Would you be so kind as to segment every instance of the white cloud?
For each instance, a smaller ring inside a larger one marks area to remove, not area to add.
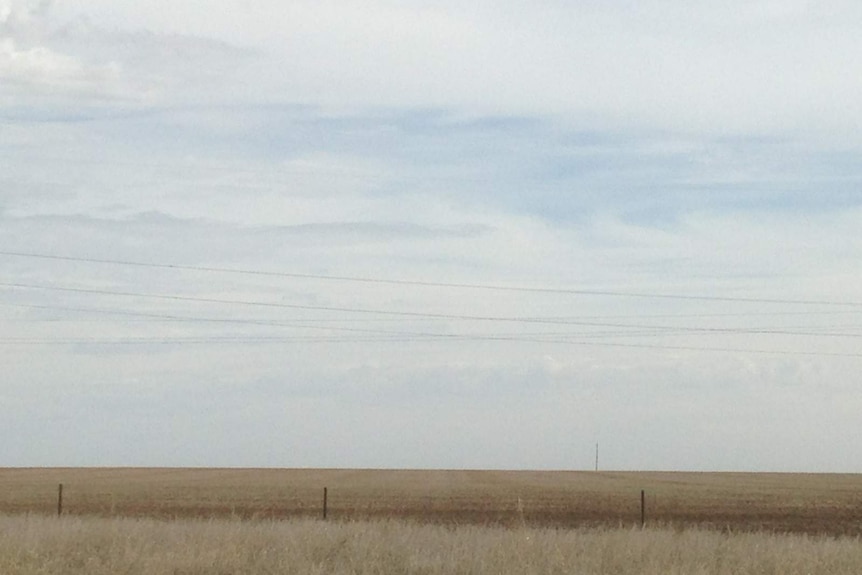
[[[44,46],[20,48],[12,38],[0,39],[0,78],[7,87],[4,96],[5,103],[22,103],[27,100],[20,95],[16,99],[15,92],[29,96],[36,94],[49,96],[64,92],[75,94],[94,95],[112,94],[111,85],[118,79],[119,71],[117,65],[89,66],[75,58],[52,50]]]
[[[53,0],[4,0],[0,5],[0,27],[4,28],[16,28],[20,26],[28,26],[32,24],[34,20],[41,19],[47,13]]]
[[[64,19],[55,16],[58,7],[44,0],[38,3],[5,4],[0,21],[0,78],[5,88],[0,99],[1,104],[23,108],[49,105],[73,115],[80,109],[94,110],[94,105],[109,102],[115,106],[131,107],[176,104],[192,95],[198,100],[214,101],[225,96],[213,87],[230,83],[230,78],[249,53],[219,41],[136,29],[131,30],[103,28],[93,23],[86,12]]]
[[[52,8],[57,20],[76,23],[86,14],[103,51],[117,54],[121,68],[133,70],[143,61],[162,63],[161,86],[178,97],[189,73],[200,83],[209,71],[223,80],[230,75],[215,52],[197,54],[187,40],[248,47],[267,55],[245,65],[226,95],[236,98],[322,105],[337,109],[438,107],[476,114],[524,114],[556,117],[582,127],[628,131],[634,129],[666,130],[694,134],[774,134],[823,138],[859,145],[857,128],[862,121],[862,64],[854,56],[862,50],[858,29],[862,16],[853,3],[772,2],[688,3],[529,3],[519,1],[475,4],[330,1],[285,3],[266,0],[242,4],[231,1],[169,3],[152,0],[134,3],[70,2]],[[156,33],[154,40],[129,55],[126,42]],[[195,65],[177,65],[184,58]],[[156,72],[149,63],[142,70]]]
[[[120,80],[121,70],[118,64],[112,61],[93,63],[53,46],[53,26],[49,19],[50,1],[5,4],[0,10],[0,80],[4,84],[0,104],[11,106],[30,106],[40,100],[61,102],[70,98],[84,102],[89,101],[93,98],[117,97],[122,95]]]

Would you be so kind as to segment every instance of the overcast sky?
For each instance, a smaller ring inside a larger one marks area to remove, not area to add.
[[[527,1],[167,0],[0,0],[0,436],[0,467],[77,465],[592,469],[598,442],[603,469],[806,471],[862,472],[862,234],[862,4],[847,0]]]

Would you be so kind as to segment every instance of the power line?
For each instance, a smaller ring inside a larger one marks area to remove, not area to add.
[[[426,318],[452,320],[485,321],[515,322],[549,324],[563,324],[570,323],[563,320],[470,315],[399,311],[331,306],[321,306],[215,298],[210,298],[164,294],[154,294],[87,288],[78,288],[17,283],[0,283],[0,287],[92,294],[122,297],[134,297],[152,299],[202,303],[209,303],[313,311],[385,315],[414,318]]]
[[[0,287],[93,294],[102,295],[191,302],[251,306],[300,310],[383,315],[391,315],[401,317],[467,321],[507,322],[516,323],[566,325],[574,325],[585,327],[651,329],[668,331],[733,334],[811,335],[821,336],[827,334],[817,333],[800,333],[778,330],[757,330],[742,328],[718,328],[675,326],[663,326],[601,322],[574,321],[562,319],[517,317],[487,316],[387,310],[328,306],[321,306],[213,298],[122,291],[13,283],[0,283]],[[836,337],[862,337],[856,334],[828,334]]]
[[[164,269],[290,278],[410,286],[486,290],[532,293],[540,293],[633,298],[682,300],[795,305],[811,305],[853,307],[862,307],[862,302],[827,300],[804,300],[773,298],[758,298],[641,292],[625,292],[609,290],[595,290],[564,288],[549,288],[482,284],[390,279],[370,277],[315,274],[256,270],[141,262],[137,261],[65,256],[41,253],[0,250],[0,255],[51,260]]]
[[[733,353],[745,353],[768,355],[845,357],[858,358],[862,354],[839,352],[722,347],[595,341],[607,337],[634,337],[664,335],[672,336],[680,334],[657,331],[643,332],[618,332],[581,334],[559,333],[476,334],[464,333],[427,333],[347,328],[336,326],[313,326],[251,320],[255,324],[271,326],[346,332],[355,335],[319,335],[272,336],[244,335],[168,337],[127,337],[107,339],[85,338],[0,338],[0,345],[7,346],[81,345],[158,345],[231,344],[248,345],[285,344],[395,343],[404,344],[424,342],[453,342],[476,341],[533,343],[547,345],[563,345],[585,347],[602,347],[675,351]],[[234,323],[244,323],[249,320],[212,318],[192,318],[181,316],[163,316],[168,318],[192,321],[210,321]],[[138,315],[137,312],[116,312],[125,315]],[[113,310],[91,310],[99,312],[113,313]],[[823,335],[794,333],[787,335]],[[32,306],[39,308],[49,308],[53,306]],[[71,308],[84,311],[89,308]],[[630,326],[642,329],[647,326]],[[162,314],[139,314],[149,316]],[[840,337],[844,334],[832,334]]]
[[[688,319],[752,317],[828,316],[837,315],[845,316],[862,312],[848,311],[836,311],[765,312],[735,313],[705,313],[597,315],[559,316],[532,316],[527,319],[540,320],[546,319],[573,323],[604,320],[659,319]],[[252,324],[275,325],[275,323],[255,319],[219,318],[206,318],[134,312],[122,310],[31,304],[18,304],[0,301],[0,306],[113,315],[127,315],[158,320],[232,322],[243,322]],[[402,322],[401,318],[371,318],[341,317],[339,318],[296,318],[291,320],[291,324],[312,323],[323,324],[327,323],[380,322]],[[813,326],[807,325],[796,329],[861,329],[859,324],[849,325]],[[81,321],[75,318],[52,318],[48,319],[18,318],[18,321]],[[415,318],[411,321],[441,321],[435,318]],[[17,318],[7,318],[7,321],[13,321]]]
[[[99,345],[147,343],[238,343],[349,342],[353,343],[435,341],[508,341],[574,345],[670,350],[852,357],[862,356],[854,353],[723,348],[595,341],[610,337],[650,337],[707,334],[724,335],[775,335],[859,338],[859,333],[834,333],[835,326],[797,328],[794,332],[788,328],[704,327],[597,321],[559,317],[509,317],[446,313],[437,313],[351,307],[310,305],[113,290],[1,282],[0,287],[204,303],[381,316],[390,318],[365,318],[361,321],[396,321],[391,317],[418,320],[451,320],[563,325],[620,330],[614,331],[579,333],[526,333],[502,334],[436,333],[354,328],[332,325],[331,322],[354,321],[358,319],[310,319],[282,322],[228,318],[207,318],[87,308],[58,308],[67,311],[103,313],[187,322],[217,322],[345,332],[355,335],[285,336],[201,336],[181,338],[91,340],[22,338],[0,339],[2,345],[90,344]],[[274,272],[71,257],[32,253],[0,251],[0,255],[103,264],[197,271],[390,284],[529,292],[604,295],[769,303],[844,306],[862,306],[856,302],[789,300],[614,292],[414,281],[376,278]],[[769,313],[750,314],[705,314],[657,315],[652,317],[705,317],[767,315],[784,315]],[[55,306],[7,304],[23,307],[59,309]],[[806,311],[791,314],[831,313]],[[829,332],[811,330],[834,330]]]
[[[727,334],[744,335],[781,335],[815,337],[860,338],[862,334],[807,331],[799,331],[803,329],[817,329],[810,326],[793,330],[789,328],[757,327],[707,327],[620,323],[565,319],[546,321],[555,325],[567,325],[591,328],[612,328],[622,330],[614,332],[594,332],[587,334],[574,334],[562,332],[548,333],[530,333],[512,334],[512,337],[529,336],[577,337],[664,336],[704,334],[723,335]],[[190,323],[217,323],[236,324],[269,327],[281,327],[393,335],[397,336],[444,337],[458,336],[459,334],[397,331],[362,328],[354,328],[332,325],[332,321],[323,320],[323,326],[316,320],[304,320],[278,321],[242,318],[220,318],[124,311],[74,307],[27,304],[0,304],[5,306],[114,315],[155,320]],[[507,318],[503,317],[491,318],[475,316],[469,319],[538,323],[546,323],[541,318]],[[482,334],[460,334],[478,337]],[[66,321],[80,321],[73,318],[67,318]],[[819,329],[836,329],[824,326]]]
[[[153,313],[109,310],[28,304],[10,304],[0,303],[0,305],[38,309],[44,309],[105,314],[110,315],[120,315],[124,317],[137,317],[154,320],[183,322],[184,323],[219,323],[249,325],[267,327],[282,327],[300,329],[309,329],[327,331],[335,331],[392,336],[439,338],[455,337],[455,334],[397,331],[377,329],[343,327],[343,326],[309,324],[301,320],[292,320],[288,322],[240,318],[222,318],[181,316],[169,314],[157,314]]]
[[[54,339],[22,338],[0,339],[0,345],[8,346],[51,345],[167,345],[190,344],[248,344],[325,343],[399,343],[428,342],[425,338],[349,337],[326,336],[314,337],[305,336],[289,337],[254,338],[233,336],[217,338],[136,338],[112,339],[58,338]],[[723,347],[707,347],[608,342],[555,339],[534,339],[514,337],[484,336],[452,336],[451,341],[499,341],[566,345],[585,347],[605,347],[673,351],[736,353],[746,353],[762,355],[779,355],[796,356],[862,358],[862,353],[852,353],[803,350],[777,350]]]

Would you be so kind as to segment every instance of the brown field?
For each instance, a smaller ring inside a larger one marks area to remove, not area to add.
[[[228,575],[292,574],[311,575],[379,575],[383,574],[448,575],[552,574],[605,575],[858,575],[862,570],[862,540],[856,538],[764,533],[729,533],[710,530],[652,527],[561,529],[520,526],[431,525],[396,519],[333,521],[299,518],[286,520],[188,519],[175,520],[86,517],[0,516],[0,572],[4,575]]]
[[[640,491],[645,490],[647,524],[676,528],[703,528],[737,532],[758,530],[826,535],[862,536],[862,475],[634,472],[351,470],[93,468],[0,469],[0,515],[56,514],[58,483],[64,483],[64,516],[277,519],[321,516],[323,488],[328,487],[328,516],[332,519],[406,519],[418,523],[547,527],[629,527],[640,524]]]

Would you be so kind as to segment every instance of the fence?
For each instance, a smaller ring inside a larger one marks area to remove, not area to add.
[[[646,524],[646,503],[645,490],[641,490],[640,495],[640,526],[643,528]],[[61,518],[63,514],[64,496],[64,484],[60,483],[58,486],[57,511],[57,516]],[[323,486],[322,509],[322,519],[327,521],[328,515],[329,489]],[[524,521],[524,514],[523,503],[520,496],[517,501],[518,514],[523,524]]]
[[[504,472],[480,471],[337,470],[54,469],[0,469],[0,514],[40,514],[117,517],[277,519],[304,518],[343,520],[394,518],[426,523],[545,526],[554,528],[668,525],[737,530],[763,530],[817,534],[862,536],[862,475],[716,474],[593,472]]]

